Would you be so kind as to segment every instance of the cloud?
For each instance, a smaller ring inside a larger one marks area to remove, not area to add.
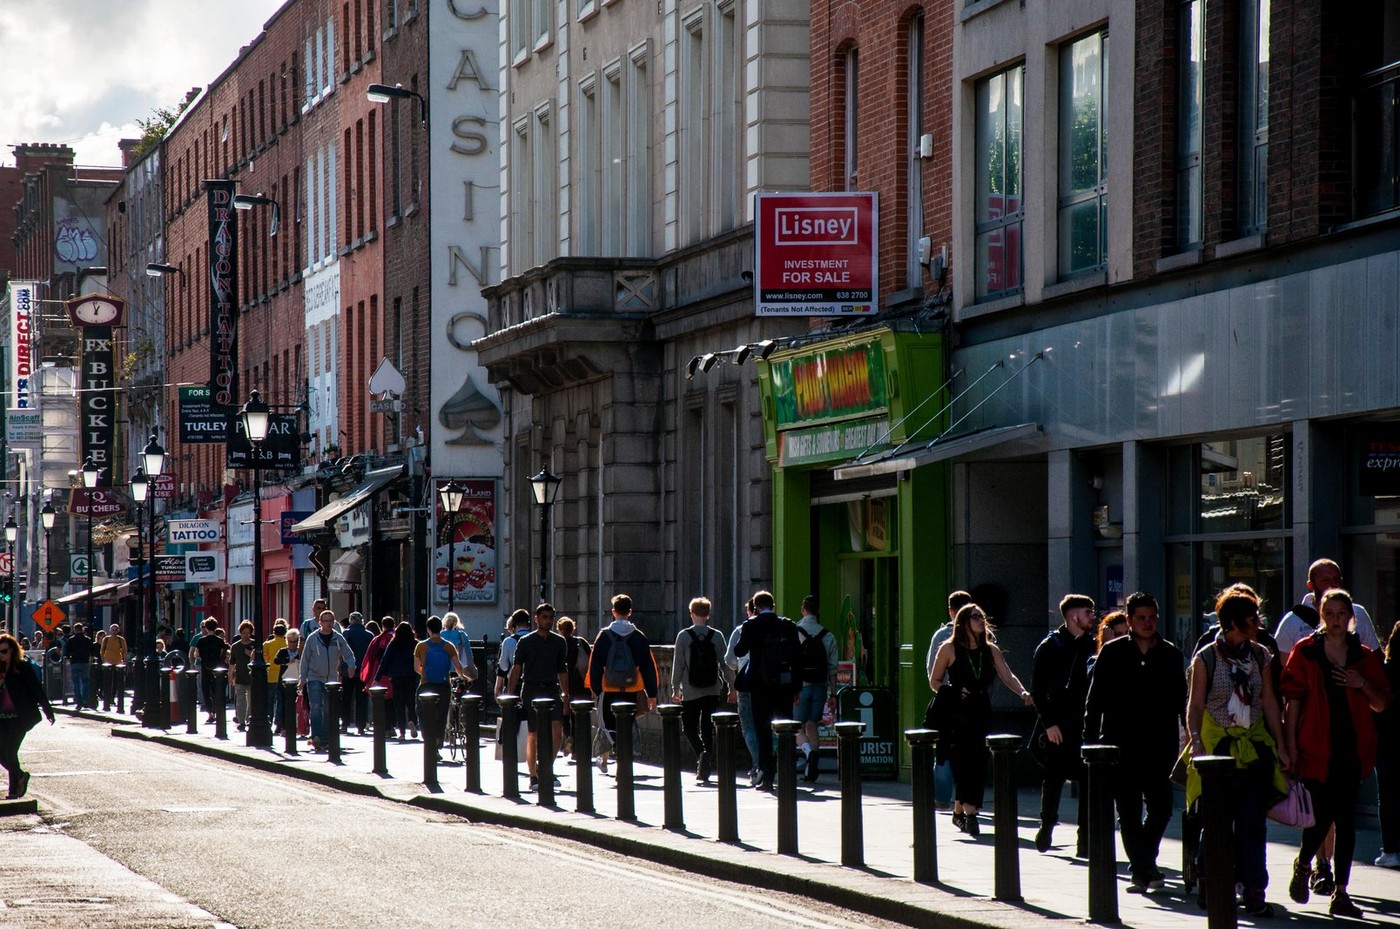
[[[0,112],[0,163],[13,163],[9,145],[27,142],[62,142],[74,147],[78,164],[120,164],[117,139],[139,135],[136,120],[148,117],[156,108],[176,106],[191,87],[207,85],[233,61],[240,47],[253,41],[284,0],[3,0],[0,4],[0,85],[11,89]]]

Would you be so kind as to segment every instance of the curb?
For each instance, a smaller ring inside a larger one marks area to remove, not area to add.
[[[138,729],[114,729],[111,736],[144,741],[303,780],[347,793],[394,802],[432,812],[461,817],[471,823],[506,827],[563,839],[718,880],[767,889],[847,909],[860,914],[913,927],[925,927],[935,920],[940,929],[989,929],[1026,924],[1042,914],[986,898],[970,898],[983,915],[990,906],[1005,910],[1003,920],[975,919],[944,909],[936,909],[910,898],[930,892],[941,885],[926,885],[899,878],[873,878],[889,884],[884,894],[850,885],[848,878],[872,879],[861,870],[754,850],[646,826],[660,841],[649,841],[610,831],[604,824],[621,829],[634,828],[631,824],[601,816],[592,819],[597,828],[559,819],[511,812],[433,794],[418,793],[408,797],[390,795],[374,785],[345,780],[330,772],[285,765],[278,762]],[[820,875],[798,874],[788,865],[819,866],[825,873]],[[762,854],[762,864],[737,860],[738,856]],[[679,845],[698,841],[705,843],[694,850]],[[574,815],[572,811],[560,808],[549,811]],[[949,895],[947,903],[968,899]],[[547,810],[536,805],[525,805],[530,810]]]

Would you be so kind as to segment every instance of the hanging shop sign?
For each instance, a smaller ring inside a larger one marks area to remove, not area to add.
[[[212,387],[202,386],[183,386],[179,388],[179,433],[181,444],[207,444],[222,443],[226,441],[229,414],[228,410],[214,403]]]
[[[5,436],[9,445],[14,448],[38,449],[42,447],[43,430],[42,413],[31,407],[22,409],[10,408],[5,411]]]
[[[888,403],[884,355],[880,341],[830,346],[773,360],[770,364],[777,429],[783,429],[885,412]]]
[[[185,564],[184,568],[185,576],[185,581],[189,583],[205,583],[220,582],[224,580],[224,553],[217,551],[185,553],[184,557]]]
[[[18,281],[9,283],[9,296],[10,330],[13,347],[10,360],[10,379],[13,395],[7,406],[12,409],[26,410],[33,405],[34,396],[31,381],[33,375],[32,354],[32,328],[37,284],[29,281]]]
[[[218,542],[222,537],[222,521],[210,519],[168,519],[167,524],[167,540],[169,544],[194,544]]]
[[[92,325],[81,330],[80,457],[90,461],[99,469],[98,487],[112,486],[112,469],[116,437],[116,403],[113,330],[110,326]]]
[[[277,470],[300,467],[300,436],[296,413],[272,413],[269,417],[268,433],[263,442],[255,449],[247,437],[241,416],[232,416],[229,421],[226,450],[226,467],[231,469],[250,468]]]
[[[877,199],[876,193],[757,193],[755,209],[756,269],[755,282],[755,315],[804,315],[827,316],[872,315],[878,310]]]
[[[158,555],[154,557],[155,582],[161,584],[169,584],[184,583],[186,579],[186,555],[180,554],[178,555]]]
[[[210,299],[210,331],[211,361],[209,381],[213,402],[224,409],[240,405],[238,390],[238,370],[237,241],[235,212],[233,206],[234,180],[204,180],[207,199]]]

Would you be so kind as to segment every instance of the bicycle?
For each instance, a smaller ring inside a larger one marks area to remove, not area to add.
[[[461,698],[470,692],[470,683],[454,675],[451,688],[451,696],[449,701],[443,739],[444,746],[447,750],[449,758],[454,762],[464,761],[466,741],[471,735],[466,731],[464,714],[461,702]]]

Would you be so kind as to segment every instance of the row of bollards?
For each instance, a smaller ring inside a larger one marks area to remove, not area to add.
[[[1081,750],[1087,773],[1088,917],[1092,923],[1119,922],[1113,789],[1119,749],[1109,745],[1087,745]],[[1208,929],[1233,929],[1237,925],[1228,795],[1235,762],[1229,757],[1195,759],[1202,781],[1201,809],[1205,827],[1203,838]],[[997,734],[986,737],[993,760],[994,898],[1003,901],[1021,901],[1018,810],[1014,763],[1024,739],[1017,735]],[[554,770],[555,750],[551,720],[555,700],[541,698],[524,707],[517,695],[497,697],[502,719],[499,743],[503,798],[519,800],[517,737],[522,711],[534,715],[539,806],[555,808]],[[939,883],[933,775],[937,731],[913,728],[904,733],[912,759],[913,879],[922,884]],[[864,867],[860,750],[864,723],[837,722],[842,865]],[[801,725],[792,719],[772,722],[778,743],[776,789],[779,854],[798,855],[796,735]],[[738,843],[736,759],[739,718],[735,712],[714,713],[719,842]],[[662,727],[663,828],[684,833],[680,705],[664,704],[657,708]],[[619,701],[609,708],[616,721],[613,749],[617,820],[636,820],[633,727],[637,706]],[[575,810],[594,814],[592,751],[594,700],[572,700],[569,705],[575,764]],[[438,764],[447,714],[436,692],[418,694],[423,742],[423,784],[439,790]],[[480,745],[481,697],[470,693],[456,701],[464,732],[471,734],[462,745],[466,792],[482,794]],[[374,773],[386,778],[386,688],[370,687]],[[328,683],[325,716],[328,761],[339,763],[339,684]],[[287,754],[296,754],[296,684],[284,684],[283,721]],[[224,687],[228,669],[215,670],[215,738],[227,739]],[[180,674],[181,701],[192,707],[198,671]],[[196,733],[196,713],[189,712],[186,731]]]

